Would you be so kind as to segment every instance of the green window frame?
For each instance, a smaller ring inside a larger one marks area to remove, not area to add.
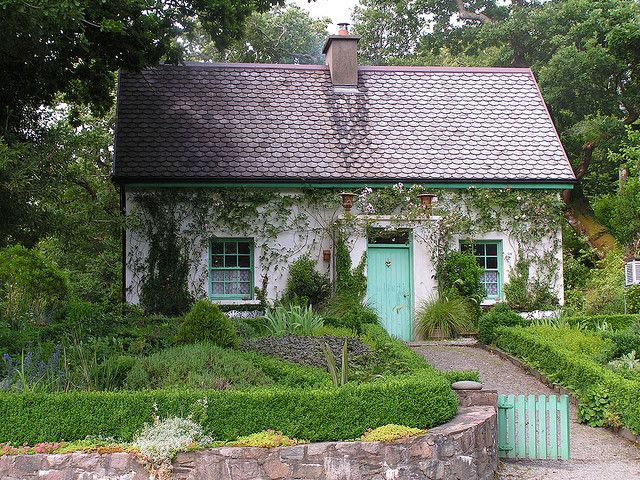
[[[208,249],[209,273],[208,291],[210,299],[216,300],[251,300],[253,296],[254,258],[254,245],[252,239],[240,238],[218,238],[210,240]]]
[[[502,297],[502,284],[503,280],[502,265],[502,241],[498,240],[473,240],[471,241],[460,241],[460,250],[463,252],[469,252],[474,254],[479,265],[483,268],[484,272],[481,276],[481,281],[485,288],[486,293],[485,300],[500,300]]]

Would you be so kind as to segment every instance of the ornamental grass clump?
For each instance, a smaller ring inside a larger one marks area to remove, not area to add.
[[[266,330],[269,335],[280,336],[289,334],[302,335],[313,335],[319,328],[323,326],[323,318],[315,314],[311,307],[292,304],[288,306],[281,305],[267,311],[265,316],[266,320]]]
[[[416,323],[415,328],[417,337],[421,339],[427,338],[440,337],[448,338],[456,336],[461,332],[473,329],[473,323],[475,316],[474,311],[467,300],[452,292],[445,295],[441,295],[435,299],[423,303],[418,310],[416,314]]]

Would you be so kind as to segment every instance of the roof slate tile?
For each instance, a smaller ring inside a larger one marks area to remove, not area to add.
[[[575,179],[531,73],[526,70],[449,69],[443,70],[365,67],[360,69],[357,95],[334,92],[328,70],[317,66],[288,68],[281,66],[196,64],[183,66],[161,66],[137,74],[124,72],[120,74],[114,175],[117,180],[146,179],[292,181],[387,181],[391,180],[420,181],[474,180],[489,181],[571,181]]]

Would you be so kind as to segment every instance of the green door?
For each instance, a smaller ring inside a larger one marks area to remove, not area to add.
[[[367,258],[367,294],[368,304],[377,311],[383,326],[389,334],[400,339],[408,341],[412,339],[412,293],[410,259],[410,248],[405,245],[373,245],[369,244]]]

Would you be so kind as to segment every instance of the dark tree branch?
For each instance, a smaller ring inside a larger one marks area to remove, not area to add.
[[[496,22],[485,14],[481,13],[474,12],[467,10],[464,4],[464,0],[455,0],[456,6],[457,4],[459,18],[467,20],[474,20],[482,22],[484,24],[491,24]]]

